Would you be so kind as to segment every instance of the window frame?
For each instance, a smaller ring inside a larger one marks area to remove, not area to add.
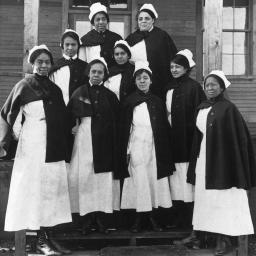
[[[248,56],[246,62],[247,69],[245,70],[245,74],[241,75],[239,75],[231,74],[226,76],[232,79],[232,78],[236,78],[247,79],[251,77],[253,77],[253,59],[252,55],[253,49],[253,12],[252,7],[253,1],[249,0],[248,1],[248,16],[249,14],[248,21],[248,28],[246,29],[235,29],[237,28],[229,29],[223,29],[222,27],[222,34],[223,36],[223,32],[233,33],[237,33],[241,32],[245,34],[248,38],[248,50],[247,54]],[[231,0],[233,1],[233,9],[235,6],[235,0]],[[233,59],[234,57],[234,51],[231,55]],[[234,64],[232,61],[232,69],[233,71]],[[235,17],[233,17],[233,25],[235,21]],[[232,37],[232,42],[233,44],[234,40]],[[223,57],[223,53],[221,49],[222,55],[222,59]],[[223,41],[222,43],[222,50],[223,48]],[[222,68],[223,70],[223,65]]]

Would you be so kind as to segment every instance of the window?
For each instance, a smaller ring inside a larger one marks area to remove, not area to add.
[[[225,74],[230,75],[248,75],[251,73],[250,66],[250,40],[251,34],[249,9],[249,0],[223,0],[223,10],[222,43],[222,68]]]
[[[128,0],[100,0],[102,1],[96,0],[73,0],[72,3],[72,7],[88,7],[95,2],[100,2],[105,5],[109,7],[111,9],[128,9]]]

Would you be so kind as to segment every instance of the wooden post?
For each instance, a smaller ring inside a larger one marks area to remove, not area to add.
[[[248,256],[248,236],[239,236],[238,239],[238,256]]]
[[[135,30],[137,26],[137,22],[136,17],[138,10],[138,4],[137,0],[132,0],[131,3],[132,4],[131,8],[132,12],[131,19],[131,30],[130,32],[136,31]]]
[[[24,0],[24,46],[23,67],[23,73],[31,73],[32,71],[31,66],[27,61],[28,53],[30,49],[34,46],[38,44],[38,31],[39,11],[39,0]]]
[[[203,17],[202,13],[203,9],[203,0],[197,0],[196,3],[196,80],[201,83],[203,76],[203,61],[202,63],[203,57],[203,33],[202,28],[203,30],[203,23],[202,25],[203,19],[202,21]]]
[[[26,243],[26,231],[24,230],[20,230],[22,231],[16,231],[15,234],[15,256],[25,256],[26,254],[26,249],[25,251]]]
[[[254,28],[252,35],[252,42],[253,40],[252,48],[253,56],[251,65],[253,68],[252,73],[254,77],[256,74],[256,31]],[[256,26],[256,1],[254,1],[256,0],[252,1],[253,7],[252,6],[253,10],[253,22],[252,27],[255,28]]]
[[[65,29],[69,28],[68,19],[69,4],[69,0],[62,0],[62,34],[65,30]]]
[[[204,36],[204,40],[205,52],[206,52],[204,60],[205,70],[206,75],[211,71],[215,69],[221,69],[222,67],[222,18],[223,0],[205,0],[204,24],[205,31]]]

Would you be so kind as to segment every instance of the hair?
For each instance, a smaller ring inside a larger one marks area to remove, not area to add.
[[[209,77],[212,77],[216,79],[220,86],[221,89],[222,87],[223,91],[227,88],[226,87],[224,81],[218,76],[214,74],[211,74],[207,76],[206,77],[203,84],[204,85],[204,89],[205,89],[205,85],[206,81]]]
[[[104,76],[103,81],[106,81],[108,77],[108,70],[104,63],[98,59],[95,59],[93,60],[87,65],[85,73],[88,78],[89,78],[89,74],[92,66],[95,64],[99,63],[103,65],[104,69]]]
[[[140,69],[138,70],[134,73],[134,78],[135,78],[139,75],[140,75],[144,72],[146,72],[149,76],[152,82],[152,73],[149,71],[145,69]]]
[[[94,19],[96,15],[100,13],[105,15],[108,23],[109,23],[110,20],[109,17],[108,13],[104,12],[105,11],[102,11],[95,13],[92,18],[90,22],[91,22],[92,25],[94,25]]]
[[[143,9],[138,12],[138,17],[141,12],[145,12],[149,14],[150,15],[152,19],[156,20],[156,17],[152,11],[147,9]]]
[[[38,49],[34,51],[31,55],[29,59],[29,61],[31,64],[35,64],[34,63],[38,56],[42,54],[43,53],[47,54],[49,56],[52,66],[54,62],[53,61],[53,57],[50,51],[49,51],[45,49]]]
[[[80,43],[79,36],[75,33],[71,31],[64,33],[61,38],[61,47],[63,50],[64,46],[64,42],[65,38],[70,37],[76,41],[77,41],[78,45],[78,47],[80,47]]]
[[[174,63],[182,66],[186,69],[187,69],[187,73],[189,73],[191,70],[188,59],[185,56],[178,54],[170,61]]]
[[[113,54],[114,54],[115,49],[118,47],[124,50],[128,55],[129,59],[131,58],[131,52],[126,45],[122,44],[117,44],[113,49]]]

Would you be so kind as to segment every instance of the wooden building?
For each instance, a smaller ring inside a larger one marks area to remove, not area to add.
[[[156,25],[167,31],[171,36],[179,49],[189,48],[193,53],[197,65],[192,74],[198,81],[202,81],[204,75],[213,69],[222,69],[233,83],[228,89],[229,97],[239,108],[248,124],[252,135],[256,137],[256,0],[123,0],[105,1],[109,3],[110,23],[110,29],[119,33],[125,37],[136,28],[136,14],[139,7],[146,2],[154,5],[159,15]],[[75,29],[81,36],[92,28],[88,18],[90,0],[0,0],[0,107],[1,107],[14,84],[23,77],[25,73],[30,72],[32,68],[27,63],[28,50],[36,44],[44,43],[51,49],[55,59],[61,57],[60,38],[63,31],[67,28]],[[0,230],[3,230],[4,215],[7,199],[11,163],[0,163],[0,190],[1,194],[0,207]]]
[[[256,79],[256,0],[160,0],[104,0],[109,3],[110,11],[110,28],[125,37],[136,28],[136,12],[143,3],[150,2],[154,5],[159,14],[157,25],[165,30],[171,35],[179,49],[189,48],[194,54],[197,65],[193,74],[198,81],[202,81],[203,75],[209,71],[216,68],[223,69],[233,83],[228,90],[231,100],[238,106],[249,126],[252,135],[256,135]],[[76,30],[81,36],[91,28],[88,17],[89,11],[88,4],[93,1],[85,0],[0,0],[0,106],[2,106],[8,94],[13,86],[30,68],[26,62],[26,58],[29,48],[36,44],[45,43],[53,53],[55,59],[59,58],[61,54],[59,44],[61,33],[68,27]]]

